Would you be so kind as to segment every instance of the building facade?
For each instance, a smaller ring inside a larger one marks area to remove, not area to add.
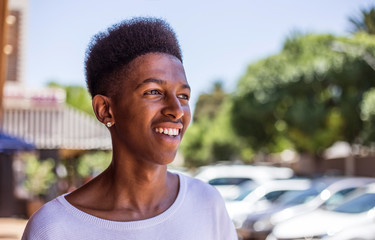
[[[57,163],[63,153],[65,157],[68,152],[92,150],[111,150],[111,141],[109,132],[104,125],[100,123],[92,116],[65,104],[66,94],[63,89],[45,87],[37,89],[28,86],[25,71],[26,30],[28,15],[28,0],[8,0],[8,14],[5,18],[6,36],[4,51],[6,58],[5,80],[2,97],[2,117],[0,121],[0,129],[2,133],[15,137],[35,146],[35,151],[41,160],[51,156]],[[16,196],[15,191],[18,180],[14,171],[15,166],[13,148],[8,151],[0,151],[0,217],[22,216],[24,211],[23,201]]]

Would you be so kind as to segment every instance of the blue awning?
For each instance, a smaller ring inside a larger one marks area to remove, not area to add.
[[[33,144],[29,143],[28,143],[22,139],[11,136],[2,132],[0,132],[0,153],[3,152],[8,152],[6,153],[22,150],[31,150],[35,149],[35,146]]]

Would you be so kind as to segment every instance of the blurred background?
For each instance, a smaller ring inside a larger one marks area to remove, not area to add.
[[[192,91],[191,105],[193,120],[184,138],[177,156],[170,169],[198,178],[215,186],[226,200],[228,211],[242,239],[375,239],[375,202],[374,182],[375,176],[375,2],[368,0],[296,1],[249,1],[241,0],[233,2],[197,1],[180,2],[163,0],[123,1],[92,1],[2,0],[0,8],[0,55],[0,239],[18,239],[26,221],[41,205],[59,195],[73,190],[93,178],[107,167],[111,159],[111,145],[109,132],[95,119],[91,106],[91,99],[86,89],[83,64],[86,48],[92,36],[120,20],[136,16],[153,16],[165,18],[176,31],[183,51],[185,68]],[[14,233],[4,232],[10,226],[16,226]],[[320,222],[326,218],[337,225]],[[301,230],[295,233],[291,229]]]

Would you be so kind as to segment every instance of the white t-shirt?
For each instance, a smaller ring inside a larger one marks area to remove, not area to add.
[[[198,180],[178,173],[180,181],[180,187],[178,195],[174,203],[164,212],[152,218],[138,221],[128,221],[124,222],[107,220],[96,217],[86,213],[76,208],[65,199],[64,195],[60,196],[46,204],[31,217],[26,227],[22,240],[75,240],[93,239],[104,240],[115,239],[140,240],[237,240],[237,236],[233,225],[226,211],[224,202],[220,195],[215,188]]]

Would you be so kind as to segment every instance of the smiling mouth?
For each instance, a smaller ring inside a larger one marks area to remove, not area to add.
[[[155,128],[155,130],[154,128],[155,132],[171,136],[175,136],[179,135],[180,131],[180,129],[174,128]]]

